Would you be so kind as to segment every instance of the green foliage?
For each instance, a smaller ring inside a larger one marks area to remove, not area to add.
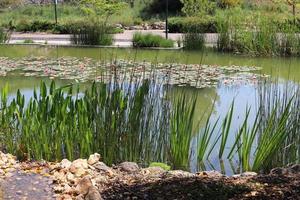
[[[220,0],[219,4],[220,4],[221,7],[226,8],[230,7],[234,7],[240,4],[241,4],[241,0]]]
[[[170,120],[170,153],[172,162],[174,166],[178,166],[182,167],[186,164],[183,163],[188,163],[190,156],[190,144],[192,136],[195,134],[195,130],[198,130],[198,125],[196,129],[193,128],[194,126],[195,108],[197,100],[196,96],[188,100],[184,93],[183,95],[173,101],[174,103],[174,108],[171,113]]]
[[[149,166],[150,167],[159,167],[167,171],[169,171],[171,168],[172,167],[164,163],[156,162],[151,162]]]
[[[8,41],[10,38],[10,33],[4,29],[5,28],[0,27],[0,43],[4,43]]]
[[[125,5],[125,3],[112,0],[80,0],[81,8],[86,14],[99,17],[103,16],[108,17],[119,12]]]
[[[72,35],[71,40],[73,44],[82,45],[112,45],[113,41],[113,36],[110,32],[111,28],[104,22],[93,21],[91,18],[89,22],[84,21],[75,23],[72,26],[71,31],[70,31]]]
[[[0,3],[0,8],[4,8],[17,6],[17,5],[21,3],[21,0],[1,0]]]
[[[23,43],[26,44],[30,44],[34,43],[34,41],[30,39],[26,39],[26,41],[25,39]]]
[[[184,6],[183,5],[182,11],[185,15],[190,16],[194,16],[206,14],[212,14],[214,11],[216,7],[216,3],[208,0],[181,0]]]
[[[205,45],[205,37],[202,33],[192,32],[188,32],[183,35],[183,46],[185,49],[192,50],[200,50],[204,49]]]
[[[145,34],[139,33],[138,32],[134,34],[133,39],[133,46],[136,47],[162,47],[166,48],[173,47],[174,45],[174,41],[169,39],[166,39],[158,35],[149,34]]]
[[[197,32],[200,33],[216,33],[217,29],[216,26],[216,22],[212,17],[208,16],[205,17],[173,17],[169,19],[169,32],[174,33]]]

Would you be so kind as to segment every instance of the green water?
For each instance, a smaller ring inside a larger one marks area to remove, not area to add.
[[[142,50],[128,49],[106,48],[85,48],[63,47],[47,47],[22,45],[10,46],[5,45],[0,47],[0,57],[7,57],[16,59],[31,56],[35,57],[40,56],[55,58],[64,57],[76,57],[80,58],[85,57],[102,60],[126,59],[140,61],[178,63],[200,64],[221,65],[253,66],[262,67],[261,74],[268,74],[279,79],[283,83],[289,81],[300,81],[300,69],[299,71],[300,62],[300,58],[255,58],[226,54],[222,54],[210,52],[192,52],[169,50]],[[204,119],[212,108],[214,120],[219,116],[224,116],[228,110],[231,103],[235,98],[235,105],[238,109],[235,110],[235,117],[234,121],[237,125],[241,123],[240,116],[243,116],[247,105],[255,108],[257,100],[256,92],[258,86],[254,84],[244,84],[231,86],[220,84],[215,88],[198,89],[189,87],[173,87],[170,92],[176,96],[184,92],[190,96],[197,95],[196,116],[197,119]],[[48,78],[30,77],[24,77],[17,74],[19,73],[12,73],[5,77],[0,77],[0,91],[7,82],[10,87],[10,97],[11,99],[19,88],[26,98],[32,97],[33,88],[38,88],[41,80],[51,83]],[[236,164],[226,161],[221,163],[217,158],[210,161],[206,166],[207,169],[214,169],[223,171],[228,174],[237,173],[232,170],[230,166]],[[200,168],[194,156],[188,164],[191,171],[196,171]],[[57,80],[57,85],[64,85],[75,81],[67,81]],[[89,84],[87,83],[82,85],[83,88],[88,88]],[[229,140],[229,144],[233,142]],[[192,147],[194,142],[192,141]]]

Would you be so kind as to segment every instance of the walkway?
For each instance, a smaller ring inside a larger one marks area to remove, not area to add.
[[[9,42],[9,43],[13,44],[18,43],[22,43],[26,40],[31,40],[35,43],[47,44],[56,45],[70,45],[71,43],[71,35],[63,34],[57,34],[37,33],[13,33]],[[114,35],[114,46],[128,47],[132,45],[132,39],[135,32],[140,32],[144,34],[149,33],[155,34],[156,35],[160,35],[165,38],[165,32],[162,30],[144,30],[140,31],[134,30],[126,30],[122,33]],[[206,34],[206,41],[207,45],[212,46],[212,45],[216,44],[217,38],[217,34]],[[182,39],[183,34],[177,33],[169,33],[169,38],[175,41]]]

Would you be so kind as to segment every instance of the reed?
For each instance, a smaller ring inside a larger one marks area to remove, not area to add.
[[[5,28],[0,27],[0,43],[6,43],[10,38],[10,33],[4,29]]]
[[[109,33],[111,33],[111,27],[108,26],[105,22],[97,21],[90,19],[92,21],[88,22],[85,21],[74,23],[71,31],[72,35],[71,40],[73,44],[82,45],[104,45],[109,46],[107,45],[112,45],[113,41],[113,35]]]
[[[132,42],[134,47],[160,47],[169,48],[174,46],[174,41],[169,39],[166,39],[158,35],[150,34],[144,34],[137,32],[138,33],[134,33]]]

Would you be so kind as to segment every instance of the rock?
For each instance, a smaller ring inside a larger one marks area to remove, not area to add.
[[[84,196],[85,195],[81,194],[79,195],[74,199],[77,200],[84,200]]]
[[[102,200],[102,198],[100,194],[101,193],[99,193],[97,188],[93,186],[92,185],[89,189],[88,194],[85,196],[85,200]]]
[[[121,171],[123,171],[131,173],[139,171],[139,168],[137,164],[133,162],[124,162],[120,164],[119,163],[118,168],[120,168]]]
[[[74,161],[73,161],[70,167],[70,172],[74,174],[75,174],[76,177],[81,177],[86,174],[86,170],[88,169],[88,164],[86,159],[78,159]]]
[[[97,171],[102,171],[107,172],[111,170],[111,168],[106,165],[106,164],[102,162],[100,162],[96,163],[93,167],[95,167],[95,169],[99,170]]]
[[[165,176],[170,177],[176,177],[181,178],[194,177],[195,175],[196,174],[192,174],[192,173],[180,170],[170,170],[172,171],[167,171],[165,174]]]
[[[63,159],[60,163],[60,167],[64,169],[67,169],[71,167],[72,162],[67,159]]]
[[[100,160],[100,154],[96,153],[91,155],[90,155],[88,160],[88,164],[90,165],[94,165],[96,163]]]
[[[270,174],[275,175],[283,175],[288,173],[288,170],[284,168],[277,167],[277,168],[272,169],[270,172]]]
[[[211,171],[203,171],[203,175],[210,176],[208,177],[220,178],[224,176],[224,175],[217,171],[213,170]]]
[[[255,172],[245,172],[241,174],[241,177],[250,177],[257,176],[257,173]]]
[[[66,180],[69,182],[73,184],[73,182],[74,184],[76,180],[74,174],[73,174],[69,172],[68,172],[66,176]]]
[[[148,174],[153,175],[158,175],[162,174],[166,172],[166,170],[165,170],[160,167],[150,167],[142,169],[142,173],[146,175]]]
[[[92,184],[91,180],[89,176],[86,176],[82,178],[78,183],[75,189],[78,194],[82,194],[85,195],[89,192],[89,188],[93,185]]]
[[[60,172],[56,171],[55,173],[54,171],[53,177],[54,175],[54,180],[57,182],[62,183],[66,181],[66,177],[64,173],[65,172]]]
[[[290,171],[293,173],[300,173],[300,164],[295,164],[290,167]]]
[[[62,195],[61,199],[66,200],[72,200],[72,198],[69,194],[65,194],[63,195]]]

